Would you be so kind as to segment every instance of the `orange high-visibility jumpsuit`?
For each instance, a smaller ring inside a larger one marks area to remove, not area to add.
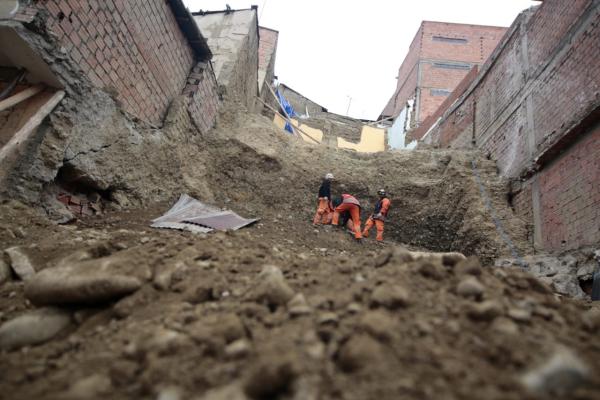
[[[313,221],[313,225],[324,224],[331,224],[333,214],[333,210],[330,203],[329,199],[325,197],[318,197],[318,207],[315,215]]]
[[[374,214],[366,221],[365,228],[362,233],[364,237],[368,237],[370,229],[375,225],[377,231],[376,240],[381,242],[383,240],[384,222],[390,207],[391,201],[387,197],[383,197],[376,205]]]
[[[345,211],[349,212],[352,221],[356,239],[362,239],[361,227],[360,214],[360,204],[356,198],[348,194],[342,194],[342,203],[334,209],[332,224],[337,226],[339,222],[340,213]]]

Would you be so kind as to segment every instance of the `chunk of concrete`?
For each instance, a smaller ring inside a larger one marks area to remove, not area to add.
[[[0,326],[0,348],[10,350],[26,346],[30,346],[40,344],[46,342],[54,337],[70,325],[71,319],[70,313],[56,308],[42,308],[25,314],[8,321]]]
[[[10,259],[10,265],[12,269],[15,273],[21,280],[25,281],[32,277],[36,272],[27,254],[23,251],[22,247],[16,246],[18,247],[12,247],[5,250]]]

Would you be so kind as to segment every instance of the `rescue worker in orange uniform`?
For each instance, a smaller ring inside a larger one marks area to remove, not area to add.
[[[375,225],[377,232],[376,239],[379,243],[383,241],[383,236],[385,219],[389,211],[391,203],[390,199],[388,198],[385,189],[381,189],[377,192],[380,199],[377,203],[375,207],[374,212],[369,218],[366,222],[364,230],[361,234],[365,237],[368,237],[370,229]]]
[[[360,204],[358,200],[353,196],[349,194],[342,194],[340,199],[339,199],[333,204],[335,205],[332,223],[334,225],[338,225],[340,218],[340,214],[347,212],[349,213],[352,222],[352,226],[354,230],[355,239],[359,242],[362,238],[361,228],[360,213]]]
[[[334,178],[333,174],[327,173],[324,178],[318,192],[318,207],[315,215],[313,221],[313,225],[326,224],[330,224],[332,218],[333,212],[333,208],[331,204],[331,182]]]

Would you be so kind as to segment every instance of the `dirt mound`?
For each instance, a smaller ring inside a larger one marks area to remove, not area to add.
[[[0,234],[5,252],[0,260],[3,271],[16,262],[11,255],[16,253],[38,273],[24,283],[12,277],[0,287],[0,368],[0,393],[10,393],[12,398],[136,398],[215,399],[522,398],[561,395],[590,399],[599,393],[600,381],[591,371],[598,368],[600,314],[587,303],[558,298],[546,285],[518,270],[491,270],[472,258],[462,261],[455,255],[419,258],[393,246],[398,241],[411,250],[459,251],[486,261],[509,252],[483,201],[470,162],[475,160],[496,214],[520,250],[528,251],[526,228],[505,203],[505,183],[496,176],[494,164],[468,152],[444,151],[393,152],[368,155],[314,146],[295,140],[278,130],[264,117],[243,112],[224,111],[216,129],[190,143],[175,175],[169,187],[180,181],[181,190],[209,203],[230,208],[244,216],[261,218],[260,222],[239,232],[202,235],[148,228],[149,221],[165,212],[171,204],[146,202],[144,209],[118,210],[114,203],[103,216],[85,218],[69,225],[54,225],[32,210],[17,203],[0,204]],[[343,229],[311,226],[320,179],[326,171],[337,176],[334,192],[351,192],[363,203],[363,221],[375,202],[376,189],[386,187],[393,205],[383,247],[370,239],[358,246]]]
[[[296,140],[275,127],[269,120],[261,116],[237,111],[223,112],[216,129],[206,136],[206,179],[215,199],[221,203],[231,203],[240,210],[263,215],[281,215],[294,221],[311,221],[316,205],[316,193],[323,175],[331,171],[337,179],[332,189],[334,193],[348,192],[355,195],[363,203],[362,216],[364,221],[371,212],[377,199],[376,191],[383,187],[391,194],[392,210],[386,228],[387,239],[436,251],[458,251],[490,260],[502,254],[510,254],[510,249],[498,233],[489,209],[485,205],[470,162],[475,159],[485,188],[500,222],[511,237],[517,249],[523,252],[531,251],[524,222],[515,217],[506,200],[506,182],[498,177],[494,163],[481,158],[477,153],[464,151],[399,151],[371,154],[362,154],[351,151],[315,146]]]
[[[592,372],[600,367],[600,314],[585,303],[557,298],[547,286],[520,270],[496,270],[481,266],[475,259],[460,261],[454,256],[414,261],[410,254],[394,247],[356,246],[345,233],[323,229],[314,232],[308,224],[268,217],[252,228],[232,233],[201,235],[149,229],[146,222],[166,208],[167,204],[136,212],[112,213],[101,219],[89,219],[68,227],[25,226],[17,244],[31,243],[23,248],[37,270],[52,268],[94,268],[134,275],[143,285],[132,294],[92,305],[75,303],[62,307],[59,322],[64,323],[66,312],[71,320],[43,344],[5,351],[0,356],[2,372],[0,391],[15,399],[38,398],[152,398],[177,394],[182,399],[306,399],[489,398],[506,399],[551,397],[565,388],[572,391],[557,394],[572,398],[594,398],[600,392],[600,379]],[[23,295],[29,284],[13,280],[0,288],[3,323],[30,313],[33,307]],[[561,377],[563,385],[557,389],[549,377]],[[7,328],[0,325],[0,343]],[[90,293],[80,292],[78,301]],[[551,373],[539,368],[550,365]]]

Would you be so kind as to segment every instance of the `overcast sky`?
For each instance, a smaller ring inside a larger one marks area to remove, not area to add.
[[[233,9],[248,8],[253,4],[259,5],[259,25],[280,31],[276,60],[275,73],[282,82],[333,112],[345,115],[351,98],[349,115],[356,118],[373,119],[377,118],[394,91],[398,69],[422,20],[504,26],[508,27],[521,11],[540,2],[529,0],[422,0],[415,1],[397,0],[183,0],[190,11],[207,10],[223,10],[228,3]]]

